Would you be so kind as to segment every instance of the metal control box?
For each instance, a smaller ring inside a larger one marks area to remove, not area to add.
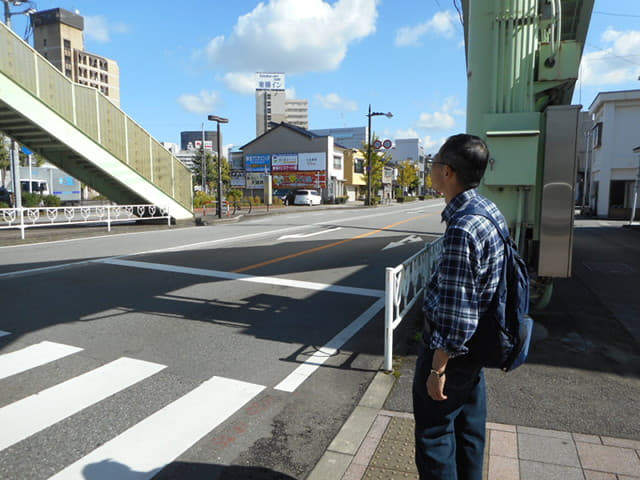
[[[569,277],[571,273],[575,196],[576,166],[576,144],[579,113],[581,109],[581,105],[571,105],[567,106],[551,106],[546,109],[546,132],[540,217],[540,241],[538,275],[550,277]]]

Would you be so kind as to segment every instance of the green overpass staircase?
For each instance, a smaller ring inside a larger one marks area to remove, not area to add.
[[[193,218],[193,200],[192,177],[190,170],[98,90],[72,82],[42,56],[0,22],[0,131],[44,157],[50,162],[115,202],[121,204],[137,204],[150,203],[169,210],[170,215],[176,219]]]

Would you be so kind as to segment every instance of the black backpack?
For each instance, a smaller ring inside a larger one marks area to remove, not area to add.
[[[476,331],[466,344],[470,351],[463,356],[452,359],[464,364],[468,363],[490,368],[498,368],[506,372],[514,369],[526,361],[529,349],[533,327],[533,321],[529,315],[529,276],[526,264],[518,253],[517,248],[508,231],[502,228],[495,218],[485,210],[474,206],[470,206],[454,214],[454,218],[464,215],[480,215],[490,220],[497,230],[505,245],[503,269],[498,287],[487,311],[479,320]]]

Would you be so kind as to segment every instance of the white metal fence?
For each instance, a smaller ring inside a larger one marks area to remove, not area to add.
[[[109,232],[113,223],[132,222],[130,221],[167,219],[167,224],[170,225],[171,219],[168,208],[149,204],[143,205],[97,205],[93,206],[61,207],[8,208],[0,209],[0,230],[11,229],[19,229],[21,233],[21,239],[25,239],[25,228],[75,225],[91,225],[106,224]]]
[[[393,339],[393,331],[400,324],[404,317],[411,309],[417,300],[423,298],[423,294],[428,281],[438,262],[442,252],[442,236],[427,245],[417,253],[396,267],[387,267],[385,277],[385,337],[384,370],[392,371]]]

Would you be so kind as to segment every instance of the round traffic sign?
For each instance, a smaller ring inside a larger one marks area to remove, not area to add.
[[[380,140],[375,140],[374,144],[373,145],[375,149],[379,149],[382,148],[383,144]]]
[[[387,139],[383,141],[383,147],[386,149],[390,149],[392,147],[392,143],[391,140]]]

